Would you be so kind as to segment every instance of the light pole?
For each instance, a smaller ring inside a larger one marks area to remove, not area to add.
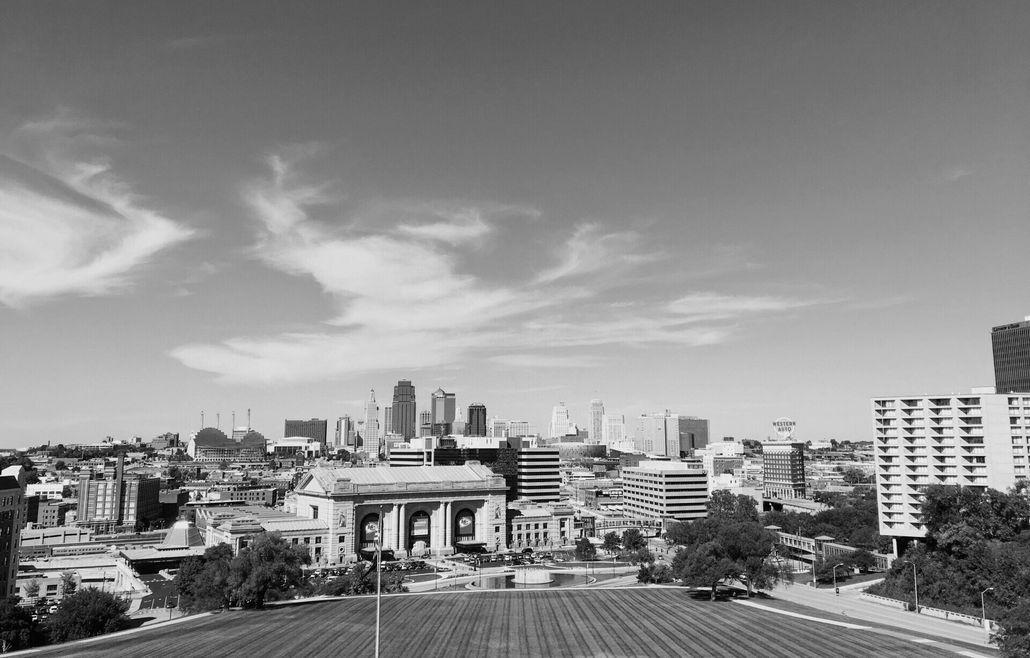
[[[982,624],[984,628],[987,635],[986,642],[989,643],[990,637],[990,627],[986,619],[985,606],[985,594],[990,591],[994,591],[994,587],[989,587],[981,592],[981,598]]]
[[[835,596],[839,596],[839,590],[837,587],[836,568],[843,566],[845,566],[845,563],[839,563],[834,565],[832,569],[833,573],[833,580],[835,592]]]
[[[375,567],[376,569],[376,609],[375,632],[375,658],[379,658],[380,654],[380,622],[381,600],[381,578],[382,568],[381,558],[382,544],[383,522],[383,506],[380,504],[377,522],[376,543],[376,551],[377,555]]]
[[[915,614],[919,614],[918,591],[917,569],[915,561],[910,562],[913,568],[914,597]]]

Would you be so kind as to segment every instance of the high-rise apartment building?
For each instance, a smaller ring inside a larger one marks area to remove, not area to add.
[[[549,425],[549,438],[561,438],[571,434],[575,434],[577,430],[571,421],[568,409],[565,404],[562,402],[552,408],[551,419]]]
[[[313,418],[309,420],[285,420],[283,437],[304,437],[319,440],[325,447],[327,439],[327,426],[328,420]]]
[[[19,562],[19,549],[21,532],[27,521],[27,509],[25,494],[27,476],[23,467],[18,464],[4,469],[0,475],[0,596],[5,598],[14,594]]]
[[[768,499],[785,499],[804,498],[806,494],[806,485],[804,443],[789,441],[768,441],[762,443],[763,457],[763,496]]]
[[[982,388],[965,395],[946,394],[923,396],[873,398],[872,403],[877,496],[881,535],[893,537],[896,551],[911,540],[925,537],[926,529],[921,516],[922,491],[925,486],[937,484],[1008,490],[1019,480],[1030,478],[1030,393],[994,393],[994,388]]]
[[[1030,315],[1023,321],[994,327],[991,332],[996,388],[998,394],[1013,392],[1030,392]]]
[[[418,433],[416,406],[415,388],[410,380],[399,380],[393,390],[392,418],[393,426],[390,431],[403,436],[406,441],[415,437]]]
[[[600,443],[603,441],[604,413],[604,406],[602,401],[598,399],[593,399],[590,403],[590,423],[588,427],[588,440],[592,443]]]
[[[364,425],[362,437],[363,438],[362,451],[366,453],[371,459],[376,459],[381,452],[381,440],[379,414],[379,408],[376,402],[374,389],[370,389],[369,399],[365,402],[364,409]]]
[[[709,495],[707,474],[699,462],[641,461],[638,466],[622,468],[623,505],[628,516],[640,516],[665,520],[686,521],[703,518],[707,515],[707,503]]]
[[[431,421],[433,434],[437,436],[443,436],[451,433],[452,427],[456,414],[456,403],[455,394],[446,392],[439,388],[431,394]]]
[[[560,497],[561,478],[559,468],[559,451],[554,448],[519,448],[516,455],[517,465],[517,498],[525,498],[537,502],[557,501]]]
[[[467,418],[465,435],[470,436],[479,436],[483,437],[487,436],[487,413],[486,406],[481,403],[472,403],[467,410]]]

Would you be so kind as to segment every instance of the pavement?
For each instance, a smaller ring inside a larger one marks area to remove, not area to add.
[[[804,584],[780,585],[769,593],[773,598],[808,606],[818,611],[840,615],[847,618],[889,627],[902,632],[913,633],[925,638],[957,643],[978,648],[977,652],[967,655],[996,655],[997,649],[987,643],[987,632],[979,627],[927,616],[882,605],[860,598],[862,591],[872,583],[867,582],[841,587],[839,596],[831,589],[817,589]]]

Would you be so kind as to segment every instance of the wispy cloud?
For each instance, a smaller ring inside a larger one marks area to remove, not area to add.
[[[580,224],[546,260],[527,258],[521,275],[496,282],[472,265],[486,245],[503,243],[511,218],[537,219],[537,211],[485,203],[378,202],[374,209],[340,210],[343,197],[327,185],[309,180],[294,157],[270,156],[268,177],[243,187],[243,199],[256,221],[255,257],[281,272],[313,279],[327,295],[337,311],[317,331],[269,336],[234,337],[217,344],[189,344],[173,350],[171,355],[190,367],[214,373],[221,381],[262,384],[341,378],[364,372],[448,367],[477,360],[500,367],[595,366],[606,357],[593,349],[605,345],[641,346],[658,343],[700,346],[724,342],[733,335],[730,323],[751,314],[781,312],[811,303],[782,297],[740,296],[703,292],[656,300],[612,298],[626,275],[662,256],[662,250],[648,244],[644,234],[628,230],[609,231],[597,223]],[[554,350],[578,348],[575,354]]]
[[[60,113],[52,118],[23,125],[10,139],[11,148],[21,159],[0,153],[0,303],[14,307],[69,294],[94,296],[114,293],[131,285],[133,275],[161,251],[192,237],[193,230],[147,207],[104,157],[91,153],[113,142],[94,124]]]

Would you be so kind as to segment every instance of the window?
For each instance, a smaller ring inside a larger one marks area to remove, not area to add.
[[[322,541],[322,537],[318,536],[320,537],[315,537],[315,542],[316,544],[320,544]]]
[[[312,509],[312,518],[314,519],[318,519],[319,517],[319,509],[317,506],[313,506]]]

